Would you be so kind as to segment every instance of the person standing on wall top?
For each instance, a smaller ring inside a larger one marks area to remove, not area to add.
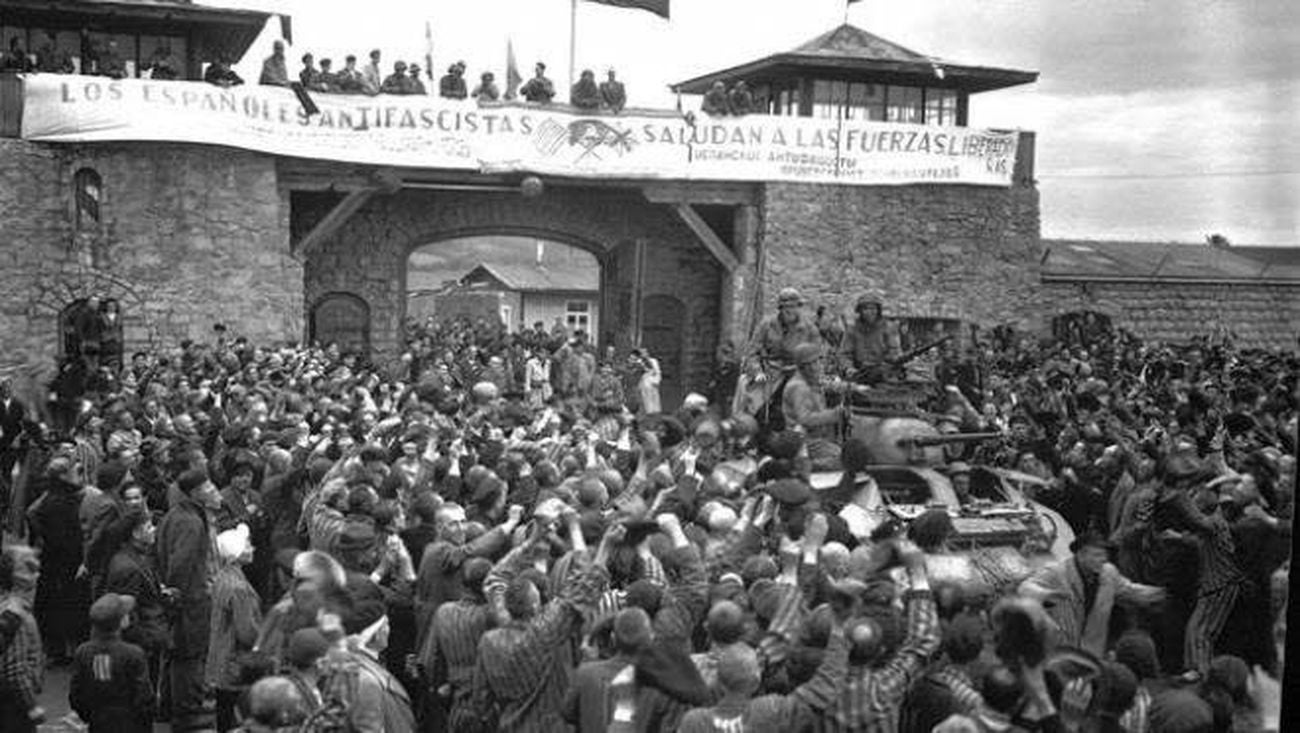
[[[394,72],[385,78],[381,86],[381,92],[385,94],[400,95],[405,95],[410,93],[407,73],[407,66],[405,62],[398,60],[394,65]]]
[[[570,105],[582,109],[597,109],[601,103],[600,92],[592,71],[588,69],[581,72],[579,81],[574,84],[571,90]]]
[[[727,91],[722,81],[715,81],[704,97],[701,108],[704,113],[713,116],[724,116],[728,114],[730,110]]]
[[[11,38],[8,52],[0,60],[0,71],[20,73],[25,73],[31,71],[33,67],[30,58],[22,46],[20,38],[16,36]]]
[[[407,94],[425,96],[429,93],[420,77],[421,69],[418,64],[412,63],[409,67],[409,75],[406,80],[406,84]]]
[[[603,106],[616,113],[622,112],[626,104],[626,92],[623,83],[617,80],[614,69],[608,69],[607,81],[600,83],[599,90]]]
[[[539,61],[535,67],[535,76],[531,79],[519,90],[521,95],[528,101],[543,104],[550,104],[555,94],[555,88],[553,82],[545,76],[546,65]]]
[[[381,52],[377,49],[371,51],[369,56],[370,62],[363,69],[361,74],[362,90],[367,94],[374,95],[380,92],[382,81],[382,72],[380,66]]]
[[[749,90],[745,81],[742,80],[737,82],[728,93],[727,104],[731,114],[737,116],[743,116],[754,112],[754,102],[752,94]]]
[[[47,31],[45,43],[36,52],[36,61],[35,70],[39,72],[70,74],[76,70],[71,57],[67,52],[58,49],[55,33]]]
[[[313,54],[307,53],[302,56],[302,61],[303,67],[299,73],[299,80],[306,89],[314,91],[318,89],[320,76],[321,72],[315,66]]]
[[[464,74],[466,67],[464,63],[458,61],[448,67],[447,73],[439,81],[439,97],[453,99],[464,99],[468,96],[466,83],[464,79]]]
[[[273,52],[264,61],[259,81],[260,85],[283,86],[289,86],[289,80],[286,62],[283,41],[276,40],[273,44]]]
[[[500,90],[494,82],[494,74],[491,72],[485,72],[481,75],[480,82],[473,91],[471,96],[475,99],[481,101],[497,101],[500,97]]]
[[[338,91],[351,94],[364,92],[365,86],[362,73],[356,66],[357,60],[355,55],[347,55],[345,59],[345,66],[337,73],[336,82]]]

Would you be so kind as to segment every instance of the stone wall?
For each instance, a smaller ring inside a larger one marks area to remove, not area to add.
[[[1251,284],[1217,284],[1186,282],[1048,282],[1041,285],[1042,313],[1045,318],[1072,312],[1093,311],[1109,316],[1115,327],[1128,329],[1143,339],[1170,342],[1184,342],[1196,335],[1213,335],[1222,329],[1234,335],[1238,345],[1245,347],[1295,350],[1300,332],[1300,283],[1263,285]]]
[[[813,308],[823,304],[851,316],[853,302],[864,293],[879,295],[887,317],[955,318],[985,326],[1009,323],[1028,327],[1036,314],[1040,247],[1038,193],[1032,186],[994,187],[938,185],[877,186],[832,186],[797,184],[767,184],[763,198],[760,277],[763,314],[774,314],[777,291],[786,286],[798,287]]]
[[[20,140],[0,139],[0,282],[1,369],[24,365],[51,368],[60,347],[58,315],[72,301],[94,294],[121,302],[127,351],[148,346],[174,346],[183,338],[208,339],[214,322],[225,322],[232,333],[263,342],[302,338],[302,266],[288,254],[288,198],[279,191],[273,158],[224,148],[176,144],[41,145]],[[103,181],[99,223],[78,224],[73,182],[76,170],[94,168]]]
[[[640,239],[646,252],[641,296],[667,294],[683,299],[686,315],[679,325],[683,340],[684,382],[688,389],[702,389],[708,381],[719,332],[722,270],[710,253],[697,242],[693,233],[665,206],[649,202],[635,190],[553,186],[534,199],[512,193],[409,190],[374,197],[306,259],[305,300],[310,305],[329,292],[353,292],[371,306],[371,341],[380,359],[391,358],[400,346],[406,305],[405,288],[408,256],[415,248],[448,239],[485,234],[541,237],[592,251],[602,265],[601,342],[627,347],[635,337],[631,303],[635,287],[630,280],[635,244]],[[317,216],[319,212],[303,212],[302,216]]]

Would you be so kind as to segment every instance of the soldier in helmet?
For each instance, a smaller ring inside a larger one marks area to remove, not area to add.
[[[795,371],[786,384],[781,397],[782,412],[786,428],[803,432],[807,435],[806,443],[813,470],[837,470],[840,466],[840,449],[838,435],[842,420],[842,411],[838,408],[828,407],[825,395],[826,391],[836,391],[843,383],[838,381],[828,384],[823,382],[823,348],[818,342],[800,344],[794,349]]]
[[[775,383],[795,366],[793,355],[796,347],[804,343],[819,344],[821,337],[816,325],[803,311],[804,299],[796,289],[788,287],[779,291],[776,315],[764,320],[747,348],[742,365],[742,385],[737,392],[737,410],[754,414],[774,395]]]
[[[895,369],[889,362],[897,357],[897,348],[893,337],[882,314],[881,302],[872,296],[864,296],[858,299],[855,308],[857,318],[845,334],[840,351],[841,365],[845,373],[862,382],[872,384],[887,380]]]
[[[799,345],[807,343],[820,344],[821,337],[816,325],[803,310],[805,300],[795,288],[786,287],[778,293],[777,314],[762,323],[750,345],[746,366],[749,373],[761,368],[765,371],[778,370],[788,370],[795,366],[794,351]]]

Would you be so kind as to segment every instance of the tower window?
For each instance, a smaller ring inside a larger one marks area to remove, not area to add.
[[[75,173],[74,180],[74,192],[76,207],[76,223],[79,228],[99,224],[101,220],[102,180],[99,174],[91,168],[82,168]]]

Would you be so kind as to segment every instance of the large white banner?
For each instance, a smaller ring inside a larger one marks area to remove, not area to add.
[[[22,134],[25,139],[44,142],[169,141],[224,145],[277,155],[387,166],[549,174],[593,178],[810,182],[868,185],[934,183],[1010,186],[1017,148],[1018,133],[961,128],[755,115],[740,117],[685,116],[678,114],[586,114],[572,108],[513,103],[489,104],[421,96],[311,95],[321,112],[308,117],[291,89],[251,86],[226,89],[198,82],[175,82],[58,75],[26,76]]]

